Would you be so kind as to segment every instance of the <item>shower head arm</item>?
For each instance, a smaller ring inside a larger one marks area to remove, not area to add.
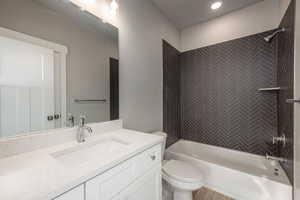
[[[266,42],[270,42],[276,35],[282,32],[285,32],[287,30],[284,28],[280,28],[276,30],[276,31],[269,35],[264,38]]]

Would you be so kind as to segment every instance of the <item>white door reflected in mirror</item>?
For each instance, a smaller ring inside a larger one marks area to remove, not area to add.
[[[55,128],[54,117],[55,109],[54,72],[54,68],[59,66],[54,66],[54,54],[53,50],[45,48],[25,42],[12,39],[0,36],[0,109],[0,113],[1,123],[0,136],[14,136],[23,133]]]

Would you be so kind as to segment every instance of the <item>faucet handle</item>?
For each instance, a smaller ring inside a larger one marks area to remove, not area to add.
[[[82,126],[85,124],[86,119],[86,115],[80,115],[79,120],[79,125]]]
[[[277,144],[280,143],[284,146],[282,147],[285,147],[287,142],[287,139],[284,133],[283,135],[279,136],[273,136],[273,144]]]

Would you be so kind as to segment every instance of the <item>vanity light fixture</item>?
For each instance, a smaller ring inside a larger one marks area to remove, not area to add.
[[[211,8],[212,10],[216,10],[220,8],[222,5],[222,1],[217,1],[211,4]]]

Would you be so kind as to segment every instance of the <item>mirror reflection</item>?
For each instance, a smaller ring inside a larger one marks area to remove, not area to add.
[[[48,129],[59,128],[77,125],[79,116],[85,115],[88,123],[118,119],[119,115],[118,79],[119,75],[118,42],[118,30],[114,26],[104,23],[99,19],[81,10],[73,4],[67,1],[31,0],[1,0],[0,15],[0,137],[8,137]]]

